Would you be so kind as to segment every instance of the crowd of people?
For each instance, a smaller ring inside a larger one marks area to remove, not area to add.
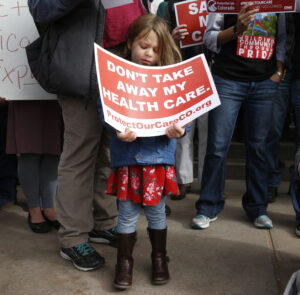
[[[300,175],[300,64],[300,13],[261,13],[250,4],[243,6],[238,14],[209,14],[203,44],[180,49],[179,44],[189,33],[185,25],[177,25],[174,8],[175,0],[161,3],[158,8],[159,16],[149,12],[151,1],[119,1],[115,7],[105,8],[102,1],[59,0],[28,0],[28,5],[33,18],[38,24],[49,24],[48,36],[53,64],[49,78],[49,89],[57,94],[57,101],[11,101],[7,98],[1,98],[0,111],[6,111],[0,136],[6,137],[6,156],[1,144],[0,177],[4,171],[9,174],[0,185],[0,194],[15,199],[17,175],[28,204],[28,224],[34,233],[47,233],[53,228],[58,230],[61,257],[71,261],[77,269],[85,271],[97,269],[105,264],[105,260],[89,242],[106,243],[118,249],[114,285],[117,289],[127,289],[132,285],[133,251],[137,237],[136,226],[142,207],[149,223],[147,228],[151,245],[152,283],[158,285],[167,283],[169,279],[168,260],[166,248],[167,238],[166,202],[167,196],[176,201],[184,199],[193,181],[194,135],[198,130],[198,176],[201,186],[199,199],[196,203],[196,215],[192,218],[191,225],[193,229],[206,229],[216,220],[225,203],[224,192],[226,176],[226,158],[239,113],[242,117],[241,123],[246,151],[246,190],[242,199],[243,210],[256,228],[271,229],[273,224],[267,213],[268,202],[274,202],[281,179],[278,161],[279,142],[291,102],[294,107],[297,131],[295,174]],[[94,58],[94,41],[111,52],[135,63],[150,66],[161,66],[170,65],[204,53],[210,62],[212,75],[222,104],[183,127],[175,124],[167,128],[165,136],[139,137],[129,128],[122,132],[114,129],[105,122],[99,95]],[[296,214],[296,234],[300,237],[300,182],[296,178],[291,194]],[[264,44],[255,47],[255,56],[244,44],[248,36],[268,36],[273,40],[266,49]]]

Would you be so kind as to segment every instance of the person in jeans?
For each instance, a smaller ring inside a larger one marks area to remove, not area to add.
[[[171,200],[182,200],[190,190],[194,179],[193,167],[194,159],[194,152],[197,153],[197,174],[200,185],[201,185],[202,174],[207,143],[208,117],[208,113],[205,113],[191,122],[190,127],[190,131],[183,137],[177,140],[175,157],[176,166],[175,164],[177,178],[180,194],[171,196]],[[175,12],[174,4],[183,1],[181,0],[172,0],[167,3],[164,13],[163,18],[168,22],[173,38],[178,45],[188,34],[186,27],[186,25],[181,25],[177,26]],[[186,60],[204,52],[205,48],[201,44],[180,49],[184,60]],[[197,151],[194,151],[194,136],[197,129],[198,140]]]
[[[299,142],[300,136],[300,59],[299,55],[300,45],[300,14],[299,12],[295,14],[295,45],[292,60],[293,67],[292,74],[292,99],[294,106],[295,110],[295,114],[297,135],[297,150],[295,158],[295,163],[296,177],[295,182],[293,178],[291,182],[291,187],[290,189],[293,206],[296,214],[296,235],[300,237],[300,176],[299,178],[300,172],[300,146]],[[300,5],[297,5],[297,11],[300,11]]]
[[[215,53],[214,62],[212,66],[212,71],[216,87],[220,97],[221,105],[209,113],[209,123],[207,151],[203,171],[202,184],[199,199],[196,203],[197,214],[192,221],[192,227],[196,229],[208,228],[211,222],[217,219],[217,215],[222,211],[225,202],[223,196],[225,184],[225,172],[226,158],[238,113],[243,103],[244,107],[244,131],[247,154],[246,159],[246,191],[243,197],[242,204],[247,215],[257,228],[272,228],[272,221],[267,215],[267,188],[268,168],[266,162],[266,141],[272,118],[273,101],[277,91],[277,87],[282,75],[282,63],[284,59],[285,25],[284,16],[273,14],[257,14],[258,9],[252,9],[250,5],[245,5],[237,15],[210,14],[204,40],[207,47]],[[262,39],[271,45],[267,47],[261,46],[251,46],[250,42],[259,43]]]
[[[65,129],[63,150],[58,169],[58,189],[56,199],[56,209],[58,219],[61,225],[58,235],[61,246],[60,254],[65,259],[70,260],[77,269],[85,271],[96,269],[104,265],[105,260],[87,241],[106,243],[112,246],[116,246],[116,231],[115,227],[117,214],[116,201],[105,194],[105,187],[110,171],[110,158],[109,151],[110,135],[100,121],[96,101],[99,94],[99,89],[97,83],[93,44],[95,42],[111,51],[119,51],[125,41],[128,28],[135,18],[146,12],[141,0],[136,0],[129,4],[123,4],[118,0],[119,6],[105,9],[101,1],[87,0],[83,1],[79,0],[29,0],[28,5],[35,21],[43,23],[55,23],[51,28],[59,35],[55,49],[55,57],[65,56],[62,62],[71,55],[74,61],[66,64],[62,72],[52,73],[51,78],[59,79],[55,85],[59,87],[70,85],[69,90],[74,94],[63,93],[58,89],[58,100],[61,106]],[[85,95],[78,96],[74,89],[79,92],[84,87]],[[88,85],[83,84],[88,81]]]
[[[268,202],[271,203],[275,201],[278,193],[278,189],[281,182],[281,174],[278,156],[280,148],[279,143],[289,110],[292,94],[292,86],[293,66],[294,62],[292,62],[293,52],[295,41],[295,13],[285,13],[286,29],[286,40],[285,45],[286,51],[285,55],[284,72],[283,79],[279,84],[277,93],[275,97],[273,108],[273,114],[272,125],[270,129],[267,141],[267,161],[269,169],[268,184]]]

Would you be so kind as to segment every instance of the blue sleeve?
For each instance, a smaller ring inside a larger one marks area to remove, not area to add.
[[[42,23],[47,23],[52,22],[66,15],[76,7],[81,0],[28,0],[28,3],[29,9],[35,21]]]

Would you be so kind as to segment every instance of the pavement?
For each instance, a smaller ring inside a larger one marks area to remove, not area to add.
[[[20,192],[17,205],[11,205],[0,208],[0,295],[79,295],[126,294],[156,294],[239,295],[281,295],[292,273],[300,269],[300,239],[295,236],[295,216],[288,192],[288,182],[282,183],[277,201],[269,206],[268,211],[275,227],[270,230],[256,229],[245,215],[241,205],[241,198],[245,189],[243,180],[227,180],[226,185],[226,201],[225,208],[207,230],[194,230],[190,228],[191,219],[195,214],[194,203],[198,198],[199,186],[197,182],[193,183],[192,190],[183,201],[167,201],[173,212],[168,218],[168,243],[167,248],[170,259],[169,267],[171,279],[168,284],[161,286],[151,286],[150,243],[146,232],[147,222],[142,213],[137,226],[138,240],[134,250],[135,263],[134,268],[133,286],[130,290],[122,291],[115,290],[112,284],[116,259],[116,249],[106,245],[92,244],[105,258],[107,264],[99,270],[88,272],[77,271],[69,261],[59,257],[59,245],[55,231],[45,234],[35,234],[29,228],[27,222],[27,213],[23,208],[25,202]]]

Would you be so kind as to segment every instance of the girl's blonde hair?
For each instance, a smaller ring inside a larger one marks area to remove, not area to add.
[[[150,14],[145,14],[137,18],[132,24],[129,29],[127,41],[127,44],[125,48],[124,57],[129,60],[131,56],[131,52],[127,45],[132,45],[134,41],[137,37],[142,38],[150,33],[150,31],[154,31],[157,35],[159,41],[158,50],[158,66],[168,65],[180,62],[182,59],[181,54],[170,33],[168,26],[164,20],[157,16],[149,13]],[[144,33],[141,35],[139,34]]]

